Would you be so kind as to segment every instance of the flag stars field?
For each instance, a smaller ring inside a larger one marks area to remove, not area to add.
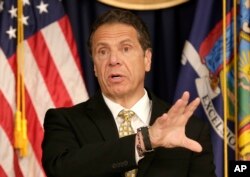
[[[13,28],[11,25],[8,31],[5,32],[9,35],[9,39],[16,38],[16,28]]]
[[[30,1],[28,0],[23,0],[23,5],[25,6],[26,5],[30,5]]]
[[[29,16],[25,16],[23,14],[21,20],[24,25],[28,26],[28,22]]]
[[[12,19],[13,18],[17,17],[17,8],[13,7],[15,6],[13,4],[11,8],[8,12],[10,13]]]
[[[39,14],[46,13],[48,13],[48,10],[47,9],[49,4],[47,4],[42,1],[41,0],[40,5],[36,6],[39,10]]]
[[[39,5],[36,6],[36,7],[39,12],[39,14],[48,13],[48,8],[49,4],[43,2],[45,1],[41,0]],[[8,30],[7,29],[6,34],[8,34],[10,40],[11,39],[16,38],[16,33],[17,29],[12,26],[10,26]],[[10,9],[9,11],[8,9],[9,16],[10,14],[11,19],[16,18],[17,18],[17,9],[13,4]],[[29,21],[28,23],[30,17],[28,16],[22,15],[21,19],[20,19],[25,26],[27,26],[29,25]],[[0,1],[0,11],[1,13],[4,9],[4,2],[2,1]],[[23,0],[23,6],[28,5],[30,6],[30,1],[28,0]]]

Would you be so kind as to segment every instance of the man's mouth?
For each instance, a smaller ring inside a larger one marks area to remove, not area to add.
[[[109,77],[111,82],[117,82],[115,83],[120,82],[123,80],[123,76],[120,74],[111,74],[113,75],[109,75],[111,76]]]
[[[122,76],[118,74],[114,74],[110,76],[112,77],[110,78],[120,78]]]

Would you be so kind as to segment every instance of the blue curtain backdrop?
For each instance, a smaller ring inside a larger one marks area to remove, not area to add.
[[[153,60],[151,72],[147,75],[146,82],[146,87],[153,91],[157,96],[170,103],[173,101],[180,65],[181,56],[183,48],[184,42],[188,37],[191,28],[196,4],[196,0],[191,0],[188,2],[174,7],[158,10],[132,11],[137,14],[144,20],[148,27],[150,32],[153,45]],[[108,6],[94,0],[63,0],[65,9],[69,16],[77,43],[84,73],[85,82],[90,96],[94,94],[98,88],[98,85],[95,77],[93,73],[93,67],[91,59],[88,53],[86,42],[88,38],[90,26],[97,16],[105,11],[115,7]]]

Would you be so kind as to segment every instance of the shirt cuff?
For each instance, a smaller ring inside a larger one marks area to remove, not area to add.
[[[136,145],[135,147],[135,157],[136,163],[138,166],[138,162],[142,159],[145,157],[143,156],[140,157],[137,150]]]

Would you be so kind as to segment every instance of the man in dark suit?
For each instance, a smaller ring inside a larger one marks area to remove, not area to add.
[[[120,10],[111,10],[102,15],[94,24],[88,42],[94,65],[94,71],[100,85],[100,91],[87,101],[69,108],[49,109],[46,114],[44,125],[45,132],[42,146],[43,152],[42,161],[44,169],[48,177],[125,177],[215,177],[212,148],[208,126],[192,115],[200,102],[198,98],[189,103],[189,93],[185,92],[181,98],[171,107],[157,98],[149,91],[144,88],[145,73],[150,71],[152,51],[149,34],[143,22],[131,12]]]

